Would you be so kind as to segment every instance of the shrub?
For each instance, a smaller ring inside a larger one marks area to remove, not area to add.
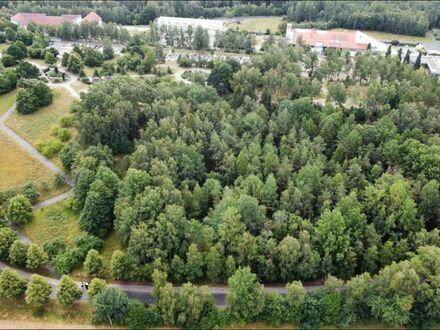
[[[48,262],[48,257],[47,255],[41,247],[36,244],[30,244],[30,245],[27,252],[27,256],[26,267],[32,271],[36,270]]]
[[[85,259],[84,265],[84,269],[88,275],[94,275],[98,274],[102,271],[103,265],[103,260],[102,256],[100,256],[98,251],[97,251],[93,249],[89,250]]]
[[[25,224],[29,222],[33,219],[32,206],[28,198],[21,194],[19,194],[9,200],[7,215],[8,219],[12,222],[18,224]]]
[[[15,240],[13,244],[11,246],[9,250],[9,261],[13,264],[14,264],[21,266],[26,266],[27,254],[29,246],[29,245],[20,240]]]
[[[10,268],[5,268],[0,274],[0,296],[8,299],[13,300],[21,298],[24,294],[26,290],[26,286],[27,282],[24,278],[20,277],[16,272],[9,269]]]
[[[89,285],[88,294],[88,295],[90,299],[91,300],[103,291],[104,288],[106,288],[106,281],[102,279],[97,278],[93,278]]]
[[[82,291],[77,286],[75,282],[70,276],[64,275],[63,275],[59,284],[57,288],[57,298],[59,302],[63,305],[71,305],[74,301],[79,299],[82,295]]]
[[[84,258],[88,252],[93,249],[94,250],[100,251],[103,247],[103,243],[104,243],[102,239],[86,232],[81,232],[77,239],[76,238],[76,243],[77,249],[78,247],[82,254]]]
[[[58,274],[68,274],[74,269],[80,267],[83,259],[84,258],[79,248],[75,248],[71,249],[67,249],[62,253],[58,254],[53,261],[53,263],[55,270]]]
[[[287,304],[284,298],[280,294],[276,293],[271,293],[266,296],[264,309],[262,314],[264,321],[268,322],[269,324],[277,327],[288,322],[288,311]]]
[[[54,260],[54,258],[58,255],[62,253],[66,250],[66,241],[61,238],[55,238],[50,241],[44,243],[43,248],[43,249],[48,256],[50,261]]]
[[[64,167],[65,168],[70,171],[78,153],[80,149],[78,144],[74,143],[68,143],[63,147],[59,153],[59,156]]]
[[[137,300],[134,300],[130,302],[127,315],[125,319],[125,323],[128,329],[144,329],[148,327],[148,308],[144,304]]]
[[[66,128],[72,127],[74,118],[72,115],[67,115],[60,117],[59,122],[61,127]]]
[[[17,62],[14,58],[14,57],[10,55],[4,54],[2,58],[2,62],[4,66],[5,67],[9,67],[14,66]]]
[[[27,304],[35,306],[36,308],[40,308],[44,306],[49,300],[49,296],[52,290],[51,286],[42,276],[34,274],[31,278],[29,283],[28,283],[25,295],[26,295],[25,300]]]
[[[3,260],[7,260],[10,248],[14,242],[17,238],[17,233],[11,229],[7,227],[3,227],[1,228],[0,229],[0,259]]]
[[[46,157],[48,158],[52,158],[58,154],[61,150],[63,146],[62,142],[58,139],[57,138],[53,138],[43,142],[41,141],[36,144],[37,149]]]

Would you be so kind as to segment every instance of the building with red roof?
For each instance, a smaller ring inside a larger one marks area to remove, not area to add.
[[[97,14],[93,11],[91,12],[83,18],[83,21],[90,22],[95,22],[99,24],[99,26],[102,22],[102,18]]]
[[[286,31],[286,37],[287,41],[293,44],[302,43],[311,47],[320,48],[336,48],[345,49],[353,51],[365,51],[370,44],[371,50],[382,51],[386,51],[387,45],[375,39],[360,31],[333,31],[310,29],[306,29],[292,28],[291,24],[288,24]]]
[[[25,27],[31,22],[39,25],[54,26],[58,26],[65,22],[69,22],[73,24],[79,24],[83,21],[91,22],[95,22],[102,25],[102,21],[101,17],[94,12],[90,12],[86,17],[82,18],[81,15],[73,15],[69,14],[58,16],[49,16],[45,14],[41,13],[18,13],[10,18],[10,21],[14,24]]]
[[[357,40],[356,36],[357,32],[351,31],[332,31],[309,29],[302,29],[296,28],[290,30],[287,36],[288,40],[293,44],[302,43],[312,47],[333,48],[337,48],[355,50],[366,50],[368,46],[368,42],[362,42],[361,40]]]

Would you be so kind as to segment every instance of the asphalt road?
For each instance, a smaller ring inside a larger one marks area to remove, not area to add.
[[[153,305],[155,301],[152,293],[154,287],[150,284],[137,284],[133,283],[111,282],[107,286],[120,288],[122,291],[126,292],[129,298],[135,298]],[[226,305],[226,297],[228,290],[227,286],[220,285],[218,286],[208,286],[215,299],[218,306],[222,306]],[[32,273],[26,271],[26,270],[1,262],[0,263],[0,271],[7,267],[16,271],[21,276],[28,279],[32,276]],[[56,278],[43,276],[52,287],[52,292],[50,296],[51,299],[56,299],[56,289],[60,280]],[[283,295],[287,294],[284,286],[265,286],[264,289],[266,293],[275,292]],[[307,285],[304,287],[306,291],[312,291],[322,286],[320,285]],[[88,296],[86,290],[83,290],[83,294],[80,300],[83,301],[88,301]],[[180,290],[180,286],[175,286],[176,293]],[[82,282],[76,282],[78,287],[81,288]]]
[[[74,180],[44,156],[29,143],[5,125],[4,122],[12,113],[16,108],[16,103],[11,108],[0,117],[0,131],[8,136],[32,156],[38,160],[50,170],[54,173],[62,176],[72,188],[74,185]],[[139,284],[116,282],[108,283],[108,286],[117,287],[126,292],[129,297],[138,299],[151,304],[156,302],[152,294],[153,286],[148,284]],[[226,298],[228,286],[208,286],[215,299],[218,306],[224,306],[226,302]],[[34,209],[38,209],[57,202],[73,195],[73,190],[64,193],[47,200],[34,205]],[[55,277],[44,277],[52,287],[51,299],[56,299],[56,289],[60,281],[51,267],[46,268]],[[24,269],[20,268],[0,262],[0,270],[8,267],[14,270],[21,276],[28,279],[33,275]],[[70,85],[76,80],[73,76],[68,82],[57,84],[49,84],[54,87],[65,87],[75,98],[79,98],[78,93]],[[286,294],[285,288],[281,286],[268,286],[264,288],[266,292],[277,292],[281,294]],[[30,243],[30,239],[23,234],[18,228],[12,226],[17,232],[19,240]],[[191,83],[181,77],[182,71],[175,74],[176,80],[186,83]],[[321,286],[319,285],[310,285],[305,287],[306,291],[311,291]],[[88,298],[87,292],[83,290],[83,294],[80,300],[85,302]],[[178,293],[180,287],[177,285],[175,288]],[[79,289],[82,283],[77,281]],[[201,69],[195,69],[191,71],[199,70]],[[202,69],[201,71],[210,71]]]

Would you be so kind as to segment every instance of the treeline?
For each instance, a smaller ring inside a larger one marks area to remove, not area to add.
[[[434,2],[401,1],[379,2],[355,1],[306,1],[291,4],[287,12],[287,17],[289,21],[300,23],[304,27],[309,25],[315,27],[324,29],[337,28],[341,28],[365,30],[373,30],[404,34],[424,36],[429,28],[438,27],[440,22],[440,7]]]
[[[141,329],[162,326],[174,326],[193,329],[224,328],[234,323],[243,324],[260,321],[276,327],[284,325],[299,326],[303,329],[316,329],[323,326],[346,327],[375,322],[398,327],[407,326],[418,329],[431,329],[440,323],[439,302],[440,287],[437,279],[440,275],[440,248],[431,246],[419,247],[415,254],[408,260],[386,266],[375,276],[365,273],[355,277],[345,282],[331,276],[327,278],[323,286],[306,291],[301,282],[296,281],[286,284],[284,296],[275,292],[265,293],[264,288],[248,267],[240,268],[228,279],[228,291],[226,297],[226,308],[218,308],[214,297],[207,286],[198,287],[189,282],[182,285],[177,291],[167,279],[167,274],[157,269],[153,271],[153,295],[157,303],[150,306],[137,300],[130,300],[126,294],[118,288],[108,286],[104,280],[93,278],[88,288],[88,297],[93,309],[92,322],[96,324],[125,325],[129,329]],[[5,268],[0,274],[0,297],[15,301],[22,299],[41,314],[49,300],[52,289],[46,279],[38,275],[33,275],[29,281],[22,278],[15,272]],[[81,298],[82,292],[69,276],[63,275],[56,289],[56,298],[62,306],[72,306]]]
[[[244,16],[280,16],[286,14],[288,2],[268,0],[264,1],[231,1],[163,1],[159,2],[143,1],[107,1],[103,3],[92,1],[40,1],[36,4],[23,1],[2,1],[3,9],[10,11],[11,15],[17,12],[34,12],[45,13],[49,15],[72,14],[80,14],[83,16],[87,15],[91,10],[95,11],[102,17],[105,22],[112,22],[125,25],[140,24],[148,24],[157,17],[164,16],[192,17],[197,18],[202,17],[206,18]]]

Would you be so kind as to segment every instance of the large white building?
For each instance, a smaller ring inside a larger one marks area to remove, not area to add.
[[[163,26],[174,27],[179,29],[186,30],[190,26],[193,28],[199,26],[210,31],[226,31],[225,21],[221,20],[203,19],[186,18],[176,17],[171,17],[161,16],[157,19],[157,23],[159,27]]]
[[[164,26],[170,28],[177,28],[175,29],[186,31],[190,25],[194,29],[199,26],[208,31],[210,38],[210,46],[212,46],[214,41],[215,32],[225,32],[227,29],[226,25],[226,21],[222,20],[204,19],[187,18],[175,17],[171,17],[161,16],[157,18],[156,22],[159,29]]]

